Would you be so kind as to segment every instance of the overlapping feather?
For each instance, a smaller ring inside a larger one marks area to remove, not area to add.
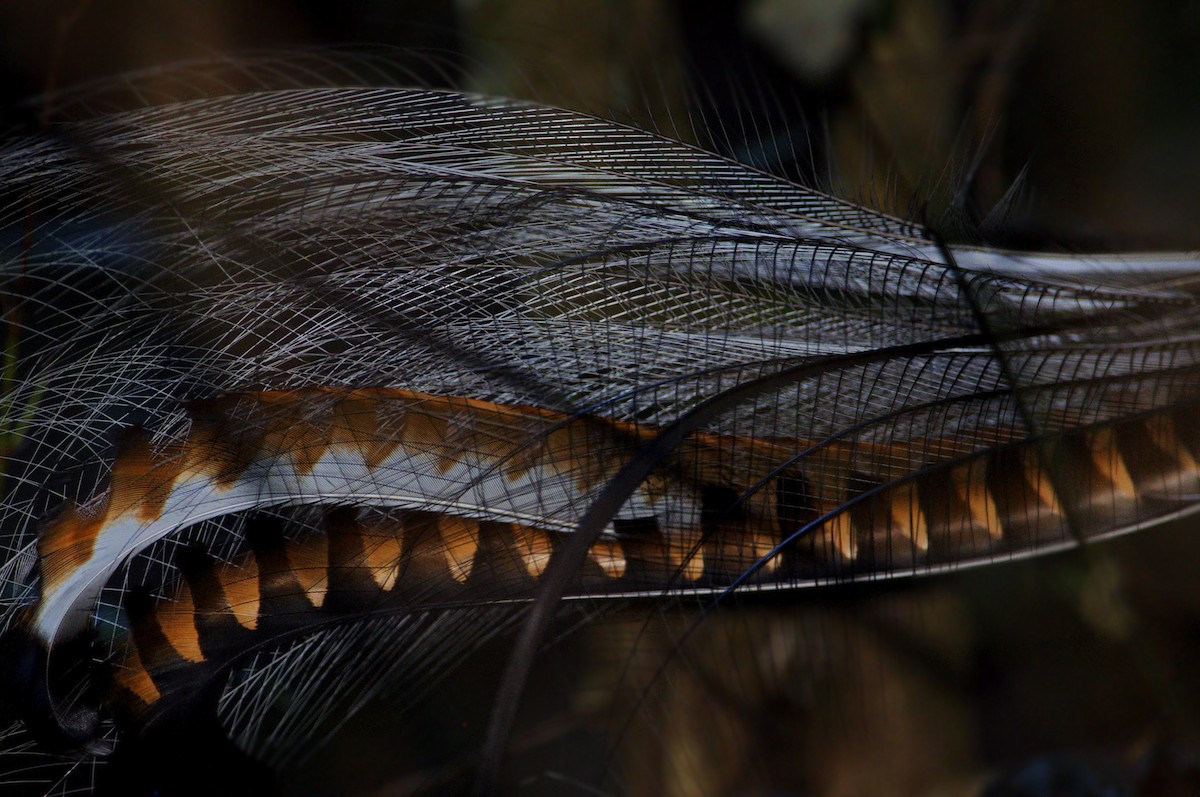
[[[326,88],[237,94],[79,117],[42,136],[9,140],[0,153],[0,255],[7,326],[13,332],[13,376],[3,397],[5,422],[20,425],[19,442],[4,451],[0,570],[3,628],[15,627],[39,598],[38,537],[64,504],[84,506],[103,493],[124,429],[145,429],[156,452],[187,439],[189,401],[241,394],[313,388],[393,388],[526,407],[657,430],[752,380],[779,377],[750,402],[730,402],[701,431],[726,442],[736,471],[736,440],[785,445],[801,469],[840,445],[874,446],[885,462],[870,473],[877,491],[952,466],[1186,410],[1200,399],[1194,258],[1126,259],[1141,278],[1104,271],[1119,261],[944,250],[921,228],[808,190],[644,131],[539,105],[428,90]],[[176,551],[199,544],[218,560],[245,555],[240,518],[217,518],[138,538],[97,572],[83,608],[103,638],[120,640],[128,625],[124,596],[136,585],[167,597],[177,585]],[[323,731],[274,733],[263,726],[263,683],[296,683],[315,669],[331,669],[397,628],[372,621],[342,632],[353,644],[314,637],[243,676],[221,699],[231,736],[262,758],[285,761]],[[1196,473],[1143,492],[1107,526],[1092,514],[1065,514],[1054,534],[1003,547],[943,552],[940,568],[1050,548],[1189,511],[1200,502]],[[354,705],[354,692],[293,695],[299,707],[273,727]],[[910,558],[883,553],[853,575],[877,578],[924,569]],[[588,509],[588,492],[552,525],[569,527]],[[763,481],[739,478],[740,500],[751,500]],[[1187,428],[1162,448],[1184,451]],[[314,529],[295,519],[296,538]],[[322,654],[286,653],[308,645]]]

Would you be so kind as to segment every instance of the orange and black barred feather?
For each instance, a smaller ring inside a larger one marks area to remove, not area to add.
[[[609,487],[643,461],[647,472],[606,516],[554,612],[577,620],[633,602],[703,599],[938,572],[1077,546],[1194,512],[1200,504],[1200,375],[1194,258],[1128,258],[1143,280],[1105,275],[1115,261],[945,249],[917,225],[874,213],[641,130],[534,104],[432,90],[326,88],[243,93],[109,112],[80,110],[54,134],[5,144],[0,227],[29,231],[4,249],[5,299],[22,309],[18,380],[3,398],[5,413],[26,419],[21,445],[4,457],[2,620],[10,702],[44,744],[96,750],[100,739],[143,736],[202,715],[222,741],[273,767],[307,756],[371,695],[415,701],[471,651],[518,633],[559,553]],[[678,444],[656,450],[675,423],[700,418]]]

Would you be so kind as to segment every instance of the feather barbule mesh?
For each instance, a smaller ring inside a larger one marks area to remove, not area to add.
[[[414,569],[377,578],[379,591],[406,589],[404,601],[379,612],[350,606],[333,585],[303,588],[320,621],[276,625],[266,610],[241,624],[255,644],[217,653],[214,632],[198,631],[201,659],[221,662],[217,717],[240,750],[276,766],[302,758],[370,696],[420,691],[458,655],[518,627],[546,561],[614,475],[670,425],[705,409],[705,420],[611,518],[572,597],[606,606],[653,593],[719,597],[732,588],[778,590],[943,570],[1072,546],[1186,514],[1200,504],[1196,258],[1185,256],[1066,257],[945,246],[923,228],[773,177],[654,133],[543,105],[428,89],[327,87],[250,92],[71,115],[48,131],[8,139],[0,150],[0,244],[6,340],[0,576],[0,631],[38,635],[51,654],[82,633],[92,662],[63,667],[56,711],[97,697],[80,667],[129,668],[141,604],[201,603],[205,568],[232,596],[238,567],[266,574],[267,549],[296,553],[327,532],[331,512],[347,508],[356,527],[435,528],[433,542],[404,537]],[[124,532],[109,505],[134,448],[148,461],[137,500],[160,490],[162,524],[145,508]],[[48,554],[44,536],[64,519],[114,535],[106,553]],[[354,441],[379,447],[377,462],[329,432],[357,401],[379,427]],[[103,692],[101,734],[113,739],[145,717],[122,718]],[[184,702],[185,686],[149,666],[155,695]],[[229,459],[206,474],[186,449],[205,443]],[[400,454],[420,420],[434,430],[430,449]],[[18,720],[10,757],[31,749]],[[511,576],[497,550],[521,556]],[[278,599],[261,587],[254,605]],[[326,677],[344,667],[341,687]]]

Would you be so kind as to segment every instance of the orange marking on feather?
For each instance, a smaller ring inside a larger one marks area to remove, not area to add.
[[[1145,424],[1151,440],[1156,447],[1172,460],[1178,469],[1183,472],[1195,475],[1200,474],[1200,467],[1193,456],[1183,445],[1176,432],[1173,418],[1166,414],[1159,414],[1146,420]]]
[[[398,578],[403,546],[403,522],[396,520],[386,519],[367,523],[360,523],[357,530],[359,534],[362,553],[361,566],[365,567],[373,581],[383,590],[388,591],[394,587]]]
[[[545,436],[545,443],[535,464],[570,479],[581,492],[587,492],[601,484],[619,468],[636,449],[614,438],[610,429],[600,425],[592,418],[579,418],[554,429]],[[647,488],[644,483],[639,489],[644,492]]]
[[[192,402],[189,406],[192,425],[181,470],[185,476],[202,475],[224,487],[238,480],[249,465],[267,456],[290,455],[298,472],[307,473],[332,445],[356,449],[370,468],[378,466],[400,445],[436,458],[443,473],[469,455],[506,461],[506,475],[514,480],[543,458],[565,472],[577,474],[590,485],[597,478],[599,457],[591,457],[592,466],[585,470],[577,460],[580,451],[626,449],[653,434],[653,429],[596,418],[572,418],[556,411],[521,405],[507,405],[461,397],[441,396],[391,388],[310,388],[285,391],[271,391]],[[326,417],[314,417],[307,409],[315,400],[331,406]],[[559,435],[553,446],[542,440],[522,453],[523,447],[540,434]]]
[[[156,458],[152,452],[149,439],[142,433],[126,434],[114,463],[109,491],[108,516],[119,517],[131,511],[135,512],[138,520],[144,522],[153,521],[159,517],[182,469],[183,463],[179,457]]]
[[[393,436],[389,437],[381,427],[378,399],[361,389],[349,393],[335,403],[330,418],[329,443],[331,447],[342,447],[357,451],[368,468],[375,468],[391,454],[398,442]]]
[[[540,577],[549,563],[553,551],[553,547],[549,533],[544,530],[517,524],[512,525],[515,548],[527,573],[534,578]]]
[[[323,605],[329,588],[328,579],[329,553],[328,539],[325,535],[314,534],[299,542],[289,542],[286,547],[286,554],[293,574],[313,606],[319,608]]]
[[[991,538],[998,540],[1003,537],[1003,531],[994,499],[986,483],[987,465],[983,460],[974,459],[953,469],[951,479],[958,497],[966,506],[972,521],[984,527]]]
[[[219,486],[227,486],[240,477],[240,470],[233,479],[227,477],[231,469],[228,451],[214,425],[209,423],[198,424],[193,421],[193,427],[185,443],[175,445],[182,460],[179,478],[185,480],[195,478],[211,479]]]
[[[330,418],[328,413],[314,417],[314,407],[322,410],[329,401],[327,397],[317,394],[307,390],[270,392],[260,395],[260,408],[264,413],[264,424],[265,430],[261,444],[262,454],[266,456],[290,455],[295,471],[301,476],[309,474],[329,448]]]
[[[506,478],[510,481],[517,480],[541,464],[548,451],[547,437],[556,423],[566,416],[530,408],[501,405],[489,405],[486,409],[478,407],[473,408],[474,415],[473,436],[470,440],[460,435],[455,438],[462,441],[481,457],[492,463],[499,463]]]
[[[826,522],[822,530],[827,546],[831,546],[842,559],[852,562],[857,557],[858,549],[857,534],[851,519],[851,513],[847,511],[841,511]]]
[[[84,511],[75,503],[68,504],[56,519],[43,529],[38,540],[40,563],[43,582],[43,593],[52,591],[76,570],[84,565],[91,559],[95,543],[106,522],[108,511],[108,497],[104,496],[89,504]]]
[[[457,460],[444,455],[447,448],[444,442],[446,434],[446,424],[445,419],[416,408],[410,408],[404,414],[401,445],[407,450],[426,454],[438,458],[437,465],[438,469],[443,472],[450,470]]]
[[[1116,433],[1114,427],[1106,426],[1093,431],[1088,435],[1087,446],[1091,460],[1100,475],[1110,486],[1113,491],[1119,495],[1130,498],[1136,497],[1137,492],[1132,477],[1116,443]]]
[[[739,573],[754,565],[770,553],[775,546],[771,535],[760,531],[753,531],[748,528],[726,526],[719,530],[709,545],[715,565],[722,571],[728,573]],[[762,564],[762,573],[771,574],[779,567],[779,557],[773,557]]]
[[[916,483],[910,483],[892,491],[890,495],[889,512],[892,526],[900,531],[903,536],[910,540],[917,550],[921,552],[927,551],[929,546],[928,525],[926,517],[920,506]]]
[[[503,471],[508,481],[516,481],[523,477],[536,468],[544,455],[545,441],[540,439],[527,441],[506,458],[503,465]]]
[[[364,544],[364,548],[366,555],[366,562],[373,580],[384,590],[391,590],[395,585],[398,578],[400,561],[402,553],[402,540],[393,534],[379,536]]]
[[[1036,448],[1022,448],[1020,452],[1025,478],[1028,485],[1033,488],[1040,503],[1050,509],[1052,513],[1062,515],[1063,511],[1052,481],[1046,468],[1043,464]]]
[[[226,564],[219,567],[216,573],[231,612],[238,623],[248,629],[253,630],[257,625],[260,601],[259,570],[257,563],[251,556],[236,564]]]
[[[140,658],[136,646],[130,645],[126,659],[122,664],[114,667],[113,676],[117,684],[131,693],[145,705],[150,705],[156,702],[161,698],[161,694]]]
[[[627,562],[625,554],[620,543],[614,540],[601,539],[594,543],[589,550],[588,557],[597,564],[603,573],[609,578],[616,579],[622,578],[625,574],[627,566]]]
[[[371,441],[359,447],[364,450],[364,461],[368,468],[375,468],[392,456],[405,438],[405,431],[408,420],[408,408],[412,402],[403,402],[397,401],[385,402],[373,397],[369,401],[373,404],[376,426],[369,432],[374,436]],[[361,400],[365,403],[369,400],[365,395]]]
[[[479,546],[479,523],[474,519],[440,514],[437,519],[437,526],[440,534],[444,555],[452,577],[459,583],[465,583],[471,574],[475,556]]]
[[[261,418],[240,419],[238,415],[262,415],[257,400],[264,394],[256,394],[253,398],[237,395],[216,399],[193,402],[188,406],[192,424],[186,445],[186,454],[181,470],[181,477],[199,476],[212,479],[218,488],[227,488],[240,480],[248,467],[262,458],[263,427]],[[235,419],[245,421],[236,424]]]
[[[671,565],[678,569],[680,577],[685,581],[695,581],[703,576],[705,567],[705,552],[702,543],[702,532],[698,529],[690,529],[673,532],[665,535],[669,561]]]
[[[536,430],[529,428],[528,418],[524,414],[505,411],[497,404],[485,408],[473,406],[449,409],[445,442],[451,456],[461,456],[468,453],[472,458],[490,463],[508,458],[518,450]]]
[[[162,600],[157,602],[154,609],[154,617],[164,637],[180,657],[189,662],[202,662],[205,658],[201,650],[199,636],[196,625],[195,606],[190,588],[185,584],[180,587],[173,600]]]

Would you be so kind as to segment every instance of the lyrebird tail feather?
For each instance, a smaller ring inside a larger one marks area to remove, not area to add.
[[[195,698],[195,680],[216,684],[221,723],[242,748],[273,764],[292,759],[369,695],[428,684],[453,658],[518,622],[551,558],[607,484],[673,421],[755,379],[771,383],[748,401],[732,401],[660,463],[610,518],[567,596],[602,606],[647,595],[720,594],[732,585],[777,590],[946,569],[1054,549],[1156,523],[1200,507],[1200,350],[1194,258],[1138,258],[1139,286],[1091,261],[964,249],[955,264],[920,226],[874,213],[641,130],[534,104],[426,90],[328,88],[247,93],[95,115],[81,113],[53,135],[8,141],[1,154],[4,297],[15,365],[2,405],[21,442],[4,451],[2,591],[6,639],[28,656],[16,672],[31,727],[61,726],[76,744],[94,731],[71,713],[89,707],[135,730]],[[86,639],[108,675],[83,677],[59,660]],[[329,679],[364,649],[379,654]]]

